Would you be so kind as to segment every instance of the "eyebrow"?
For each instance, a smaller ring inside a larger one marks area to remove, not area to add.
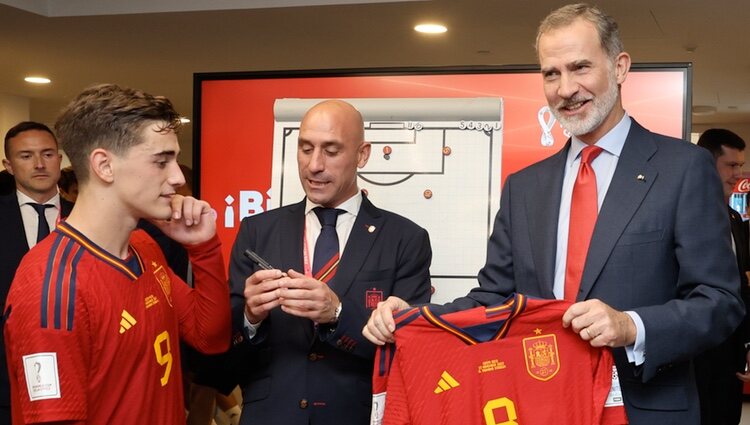
[[[582,60],[577,60],[564,64],[564,68],[569,70],[577,68],[583,66],[588,66],[593,64],[593,62],[587,59],[580,59]],[[560,67],[554,66],[551,67],[541,68],[542,75],[546,75],[551,72],[558,71]]]
[[[42,153],[51,152],[58,152],[60,148],[46,148],[39,151],[31,149],[23,149],[16,152],[18,153],[31,153],[38,152]]]
[[[344,144],[343,142],[337,139],[332,139],[330,140],[326,140],[322,142],[320,144],[322,148],[325,148],[332,145],[339,146]],[[313,141],[306,139],[302,138],[298,138],[298,145],[307,144],[314,144]]]
[[[572,62],[568,64],[566,64],[566,68],[570,69],[572,68],[576,68],[582,66],[592,65],[592,61],[591,61],[587,59],[580,59],[582,60],[577,60]]]
[[[156,157],[175,157],[177,156],[177,152],[174,150],[166,150],[154,154],[151,156]]]

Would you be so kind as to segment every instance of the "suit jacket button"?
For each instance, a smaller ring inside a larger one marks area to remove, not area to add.
[[[318,356],[316,353],[311,353],[308,355],[308,359],[311,361],[315,361],[318,360],[319,357]]]
[[[299,403],[299,407],[302,409],[304,409],[308,407],[308,401],[305,399],[301,399]]]

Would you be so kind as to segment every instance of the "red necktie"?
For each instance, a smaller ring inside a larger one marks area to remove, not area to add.
[[[598,214],[597,191],[596,175],[590,163],[602,152],[602,148],[595,146],[586,146],[581,153],[581,159],[577,176],[573,189],[571,203],[565,280],[564,299],[568,301],[575,302],[578,294],[587,253]]]

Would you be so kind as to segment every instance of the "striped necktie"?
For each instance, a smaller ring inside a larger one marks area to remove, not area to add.
[[[316,207],[314,211],[321,225],[321,231],[315,245],[312,274],[314,278],[323,282],[327,283],[331,281],[335,275],[339,261],[339,245],[338,236],[336,230],[336,223],[338,215],[345,211],[340,209]]]

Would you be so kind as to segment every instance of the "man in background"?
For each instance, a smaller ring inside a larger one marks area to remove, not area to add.
[[[696,378],[700,402],[702,425],[738,425],[741,417],[743,385],[737,374],[745,374],[746,354],[744,343],[748,341],[748,321],[746,316],[740,325],[730,337],[719,345],[697,356],[695,360]],[[740,214],[731,208],[728,204],[734,188],[741,175],[741,171],[745,161],[745,143],[743,139],[731,131],[725,129],[714,128],[704,131],[696,144],[711,152],[723,187],[723,193],[731,228],[732,245],[736,258],[740,282],[740,290],[746,306],[750,303],[750,292],[746,273],[750,256],[748,252],[748,238]]]
[[[338,100],[326,100],[312,107],[304,116],[300,126],[297,155],[299,176],[306,196],[301,202],[243,219],[231,254],[230,269],[234,324],[245,331],[247,354],[239,361],[247,367],[249,378],[245,383],[241,425],[263,424],[308,425],[336,424],[363,425],[369,423],[373,362],[376,348],[362,337],[361,330],[378,301],[393,294],[416,304],[429,301],[431,248],[427,231],[405,218],[374,206],[357,186],[357,169],[365,166],[370,155],[370,144],[364,141],[363,117],[351,104]],[[248,249],[256,252],[273,266],[269,271],[256,264],[243,254]]]
[[[58,182],[58,187],[62,198],[74,204],[78,195],[78,183],[73,167],[69,166],[61,169],[60,178]]]
[[[4,144],[5,158],[3,162],[5,170],[14,179],[15,191],[0,197],[0,234],[2,238],[0,245],[0,308],[4,311],[6,298],[17,268],[23,256],[39,241],[46,237],[60,219],[70,213],[73,205],[60,197],[57,186],[60,175],[61,156],[56,138],[50,129],[42,123],[27,121],[13,126],[5,135]],[[9,387],[5,357],[4,343],[0,337],[0,424],[10,424],[10,410]]]

